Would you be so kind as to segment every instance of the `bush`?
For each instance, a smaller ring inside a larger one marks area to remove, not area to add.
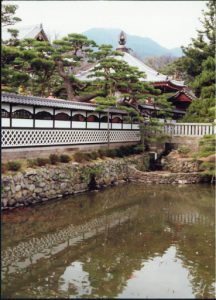
[[[188,147],[184,146],[180,146],[178,149],[178,153],[181,154],[185,155],[189,153],[190,151],[190,149]]]
[[[102,158],[106,156],[107,152],[106,150],[108,150],[106,148],[102,148],[98,150],[98,154],[100,158]]]
[[[27,166],[31,168],[32,168],[38,165],[37,162],[37,160],[35,159],[28,159],[27,162]]]
[[[80,163],[84,161],[84,157],[83,152],[75,152],[73,156],[75,161]]]
[[[17,171],[21,169],[21,162],[19,161],[11,161],[7,162],[7,169],[11,171]]]
[[[50,163],[50,160],[47,158],[37,158],[36,160],[36,164],[39,166],[43,166]]]
[[[60,159],[59,155],[55,154],[50,154],[49,159],[52,165],[53,163],[54,165],[58,163],[60,160]]]
[[[117,152],[116,149],[107,149],[106,152],[106,156],[113,158],[117,156]]]
[[[91,158],[94,160],[96,160],[99,156],[98,152],[96,151],[94,151],[90,153]]]
[[[60,162],[64,163],[68,163],[71,159],[69,155],[65,154],[61,154],[63,155],[60,155]]]

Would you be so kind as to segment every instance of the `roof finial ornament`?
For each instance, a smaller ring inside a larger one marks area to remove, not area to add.
[[[43,29],[42,23],[40,23],[40,29]]]
[[[124,31],[121,31],[120,35],[119,36],[119,44],[121,45],[125,45],[126,43],[126,33],[125,35]]]
[[[116,48],[116,50],[124,52],[129,52],[130,49],[125,46],[126,44],[126,39],[127,41],[126,36],[126,35],[124,31],[121,31],[119,35],[118,44],[119,42],[118,48]]]

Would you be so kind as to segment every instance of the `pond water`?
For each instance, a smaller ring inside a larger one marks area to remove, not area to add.
[[[215,264],[215,211],[214,207],[215,203],[214,190],[212,186],[200,185],[182,186],[125,184],[98,192],[93,192],[31,207],[22,208],[3,214],[2,221],[2,298],[96,298],[101,297],[120,298],[214,298]]]

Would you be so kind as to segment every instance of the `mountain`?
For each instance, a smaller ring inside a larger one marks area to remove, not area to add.
[[[173,56],[178,57],[182,56],[182,52],[181,48],[176,48],[168,49],[162,46],[150,38],[137,36],[135,35],[131,35],[126,33],[127,37],[127,47],[130,48],[142,59],[149,56],[156,56],[169,55]],[[94,40],[97,44],[110,44],[115,48],[117,47],[118,43],[118,37],[121,31],[121,29],[114,29],[96,28],[92,28],[82,33],[85,35],[89,38]]]

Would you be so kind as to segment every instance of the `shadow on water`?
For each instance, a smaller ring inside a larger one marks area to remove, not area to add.
[[[147,186],[131,184],[112,188],[99,192],[93,192],[30,208],[25,208],[4,214],[2,220],[2,298],[48,298],[52,297],[65,298],[85,297],[94,298],[100,297],[147,298],[214,298],[214,236],[214,191],[211,187],[203,185],[183,186]]]

